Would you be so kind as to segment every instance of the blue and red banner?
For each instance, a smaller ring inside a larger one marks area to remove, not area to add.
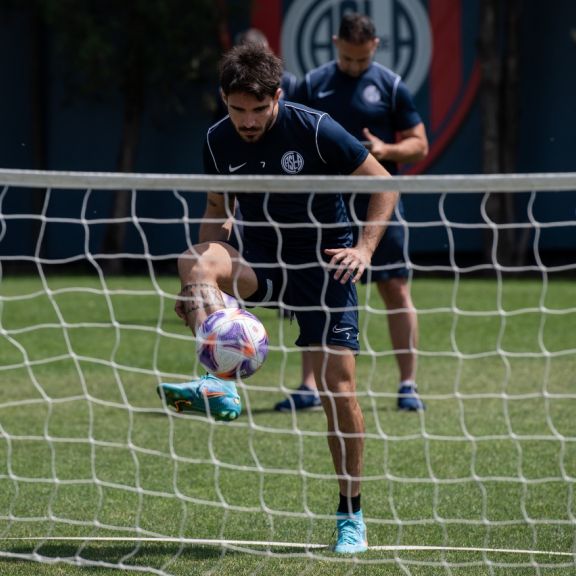
[[[405,170],[410,173],[421,173],[434,166],[458,133],[477,97],[480,81],[480,70],[476,50],[478,22],[478,0],[416,0],[255,0],[252,8],[251,25],[260,29],[268,36],[271,46],[284,60],[287,69],[301,78],[308,70],[336,57],[331,37],[337,33],[341,16],[348,11],[357,11],[369,15],[375,23],[381,41],[375,59],[400,74],[414,95],[417,107],[425,122],[430,142],[430,153],[426,160]],[[451,172],[461,172],[455,165]]]

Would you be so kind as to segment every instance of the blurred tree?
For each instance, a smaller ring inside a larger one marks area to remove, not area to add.
[[[215,75],[217,61],[221,52],[219,30],[221,26],[220,4],[210,0],[37,0],[66,71],[67,82],[71,96],[90,97],[120,93],[123,105],[123,123],[116,168],[120,172],[133,172],[147,95],[152,91],[164,96],[166,101],[176,105],[182,104],[175,99],[179,87],[186,83],[205,79]],[[125,226],[119,223],[109,225],[105,235],[103,251],[110,254],[120,253],[124,244]],[[129,191],[117,191],[111,216],[115,219],[128,215]],[[109,259],[106,267],[111,272],[119,272],[123,269],[121,259]]]
[[[519,48],[519,28],[522,11],[523,0],[484,0],[481,4],[481,14],[479,45],[479,51],[482,68],[483,154],[483,163],[484,173],[511,173],[516,171],[516,159],[518,124]],[[500,229],[497,241],[497,263],[506,266],[521,265],[526,261],[528,237],[524,231],[510,227]],[[516,195],[511,193],[490,194],[486,208],[491,221],[497,224],[510,224],[516,220]],[[491,259],[495,239],[492,231],[486,235],[485,251],[487,259]]]
[[[38,0],[0,0],[0,13],[8,18],[24,15],[30,44],[30,48],[28,60],[22,64],[30,71],[30,91],[31,101],[30,113],[32,130],[31,134],[32,166],[35,170],[43,170],[47,169],[46,130],[47,74],[45,24]],[[46,247],[43,242],[38,246],[39,235],[42,227],[41,219],[34,219],[31,225],[31,245],[38,247],[38,257],[44,257]],[[31,191],[32,197],[32,212],[40,215],[45,207],[46,189],[35,188]]]

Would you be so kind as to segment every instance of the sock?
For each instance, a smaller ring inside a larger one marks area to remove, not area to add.
[[[316,388],[312,388],[307,385],[304,383],[303,382],[300,386],[301,391],[303,389],[304,389],[310,392],[313,392],[315,397],[317,397],[318,399],[319,395],[318,391]]]
[[[408,386],[412,388],[417,389],[417,386],[415,381],[411,380],[404,380],[400,382],[399,387],[400,388],[404,386]]]
[[[345,514],[353,514],[361,510],[361,496],[359,493],[357,496],[351,497],[340,494],[339,506],[337,512]]]

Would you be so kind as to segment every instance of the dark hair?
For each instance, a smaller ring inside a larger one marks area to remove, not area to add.
[[[249,28],[241,32],[236,35],[234,43],[236,45],[252,44],[256,44],[267,47],[269,46],[268,40],[265,34],[260,30],[256,28]]]
[[[376,32],[374,24],[369,17],[359,13],[350,12],[345,14],[342,18],[340,25],[338,37],[343,40],[355,44],[363,44],[375,38],[376,36]]]
[[[223,92],[227,95],[240,92],[249,94],[261,100],[268,96],[273,97],[280,87],[283,70],[282,61],[267,47],[253,43],[248,43],[234,47],[225,54],[220,63],[220,84]]]

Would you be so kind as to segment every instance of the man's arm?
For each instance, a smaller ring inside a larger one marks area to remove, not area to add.
[[[398,192],[394,191],[372,193],[369,201],[366,218],[366,222],[363,226],[356,247],[364,251],[369,251],[370,259],[384,233],[398,200],[399,196]],[[357,176],[390,176],[389,172],[370,154],[352,175]]]
[[[367,127],[363,131],[366,141],[370,143],[370,150],[377,160],[381,162],[385,161],[397,163],[411,163],[424,159],[428,153],[428,141],[424,124],[420,123],[413,127],[397,133],[398,141],[395,143],[387,143],[374,136]]]
[[[399,197],[398,191],[385,191],[372,193],[369,202],[366,219],[366,223],[362,227],[357,244],[352,248],[325,249],[325,253],[331,257],[331,265],[337,267],[334,278],[344,283],[351,279],[354,283],[359,281],[364,271],[370,263],[373,254],[385,231],[387,224],[391,217]],[[370,153],[365,160],[351,175],[355,176],[391,176],[388,172]]]
[[[232,219],[235,209],[235,195],[208,192],[206,207],[199,230],[199,242],[216,241],[227,241],[230,236],[232,228]]]

